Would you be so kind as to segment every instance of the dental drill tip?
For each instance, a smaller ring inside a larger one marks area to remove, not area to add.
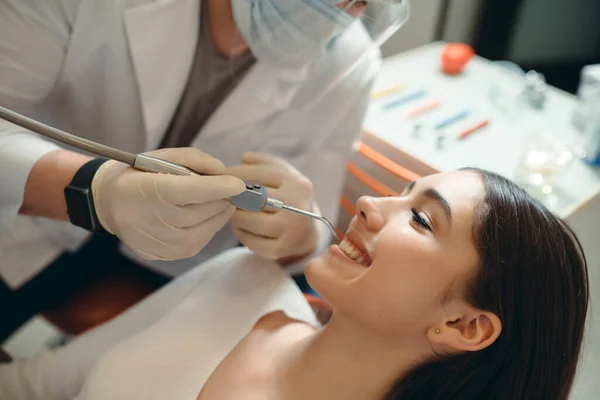
[[[327,221],[327,223],[326,223],[333,236],[338,243],[342,240],[341,239],[334,227]]]
[[[324,223],[329,229],[337,240],[339,243],[340,238],[331,222],[324,217],[314,213],[296,208],[291,206],[288,206],[282,203],[282,208],[286,210],[298,213],[318,220]]]

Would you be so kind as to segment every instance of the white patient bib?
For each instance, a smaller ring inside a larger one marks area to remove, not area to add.
[[[244,338],[261,316],[273,311],[282,310],[292,317],[306,322],[314,326],[320,326],[312,310],[295,284],[279,266],[250,254],[247,249],[237,249],[217,258],[219,262],[210,262],[198,281],[172,310],[148,329],[114,346],[101,357],[87,378],[78,400],[166,400],[195,400],[201,389],[213,372],[240,340]]]

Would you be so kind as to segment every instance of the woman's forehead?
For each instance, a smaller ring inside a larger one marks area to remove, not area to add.
[[[456,207],[466,204],[474,204],[476,200],[480,199],[485,195],[485,190],[482,177],[477,172],[471,171],[454,171],[452,172],[446,172],[425,176],[414,183],[414,187],[420,191],[432,188],[439,192],[451,205]]]

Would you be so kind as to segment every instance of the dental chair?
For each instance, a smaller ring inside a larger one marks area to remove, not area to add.
[[[118,257],[117,238],[104,238],[100,240],[114,242],[109,253],[102,262],[102,268],[92,268],[93,272],[67,295],[55,302],[42,312],[42,316],[67,335],[74,336],[103,323],[117,316],[168,282],[168,278],[161,276]]]

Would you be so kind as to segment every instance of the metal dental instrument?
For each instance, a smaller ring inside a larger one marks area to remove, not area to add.
[[[196,175],[200,174],[185,167],[153,157],[141,154],[133,154],[85,139],[76,136],[49,126],[0,106],[0,118],[31,131],[69,146],[74,147],[92,154],[124,163],[140,171],[156,173],[163,173],[183,176]],[[326,224],[336,238],[340,240],[332,224],[325,218],[316,214],[285,205],[281,201],[269,197],[266,188],[260,185],[246,182],[246,190],[238,195],[228,198],[231,204],[240,209],[253,212],[259,212],[266,208],[283,209],[301,214],[321,221]]]
[[[339,242],[340,238],[331,222],[324,217],[314,213],[286,205],[280,201],[275,199],[269,198],[267,202],[269,207],[275,209],[283,209],[313,218],[319,220],[325,224],[329,228],[331,232]]]

